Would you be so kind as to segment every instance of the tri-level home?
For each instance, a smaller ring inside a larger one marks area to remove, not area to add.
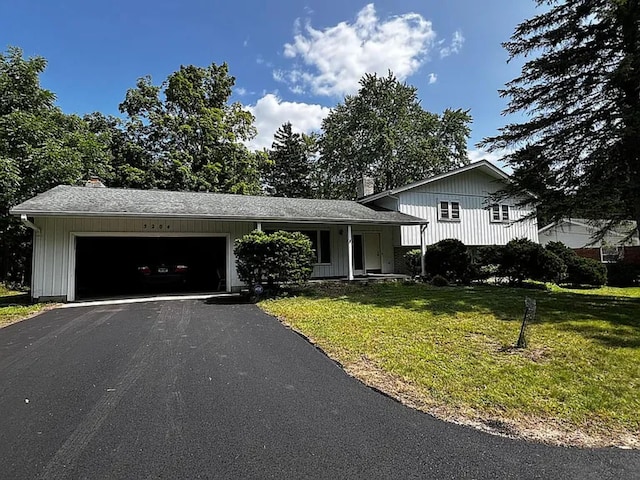
[[[489,162],[482,161],[407,186],[365,197],[359,201],[300,199],[190,192],[107,188],[98,181],[89,181],[86,186],[58,186],[14,207],[11,211],[33,230],[32,295],[34,299],[72,301],[82,298],[109,295],[126,295],[138,290],[140,281],[152,279],[151,272],[159,273],[156,282],[188,280],[187,288],[197,291],[237,291],[243,286],[237,274],[233,249],[234,241],[254,229],[301,231],[309,237],[316,253],[312,277],[352,279],[359,275],[403,273],[405,267],[402,253],[411,248],[421,248],[446,238],[458,238],[468,245],[504,244],[512,239],[523,237],[538,241],[535,220],[518,221],[531,212],[509,201],[493,205],[489,196],[504,185],[509,176]],[[174,287],[161,285],[165,291]]]

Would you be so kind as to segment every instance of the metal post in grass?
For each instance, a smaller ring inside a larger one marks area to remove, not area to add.
[[[524,315],[517,344],[517,348],[527,348],[526,333],[526,328],[528,324],[534,321],[536,312],[536,300],[527,297],[525,300],[525,308]]]

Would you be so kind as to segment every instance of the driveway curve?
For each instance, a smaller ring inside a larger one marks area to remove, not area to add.
[[[252,305],[212,304],[197,299],[57,309],[0,330],[0,477],[10,479],[113,478],[321,478],[548,479],[619,479],[640,477],[640,452],[616,449],[583,449],[554,447],[494,436],[467,427],[446,423],[397,403],[345,374],[337,365],[296,334]]]

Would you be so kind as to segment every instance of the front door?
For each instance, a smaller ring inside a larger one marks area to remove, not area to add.
[[[353,267],[355,275],[362,275],[365,273],[364,266],[364,256],[363,235],[359,234],[353,234]]]
[[[381,260],[380,237],[380,233],[364,233],[365,268],[366,272],[377,273],[381,273],[381,268],[382,264]]]

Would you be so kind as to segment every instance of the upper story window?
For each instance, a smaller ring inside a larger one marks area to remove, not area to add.
[[[491,222],[509,222],[511,219],[511,214],[509,205],[503,204],[495,204],[491,206]]]
[[[453,201],[440,201],[439,204],[439,220],[460,221],[460,206],[459,202]]]

